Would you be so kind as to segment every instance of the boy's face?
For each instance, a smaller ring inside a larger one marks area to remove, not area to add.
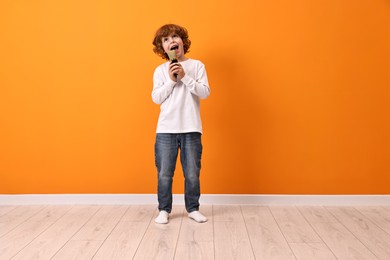
[[[185,58],[184,53],[183,42],[179,35],[178,35],[175,33],[171,33],[171,34],[165,37],[162,37],[162,44],[163,48],[166,53],[170,50],[175,50],[176,56],[178,60],[179,61],[183,61]]]

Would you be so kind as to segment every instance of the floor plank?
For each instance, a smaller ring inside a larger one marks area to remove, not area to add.
[[[133,259],[137,250],[146,231],[150,223],[151,222],[138,222],[122,221],[118,223],[118,224],[110,235],[107,239],[99,249],[93,259],[96,260],[105,260],[109,259],[122,260]]]
[[[322,242],[322,241],[307,221],[302,215],[297,208],[293,207],[272,206],[270,208],[273,215],[286,239],[290,243],[318,243]]]
[[[390,235],[381,229],[362,214],[354,208],[350,207],[326,207],[337,219],[367,247],[373,253],[380,259],[390,259]]]
[[[295,259],[293,254],[286,240],[280,230],[268,207],[254,206],[241,206],[243,215],[256,259],[265,259],[282,260]]]
[[[369,206],[365,206],[363,207],[355,207],[356,209],[364,215],[371,221],[386,232],[388,234],[390,234],[390,211],[387,211],[385,208],[381,207]]]
[[[13,259],[24,259],[28,260],[35,259],[49,259],[55,255],[59,249],[63,247],[78,230],[96,213],[100,206],[74,206],[73,208],[30,243],[30,244],[17,254]]]
[[[290,243],[290,247],[291,247],[297,260],[314,260],[312,259],[319,260],[335,260],[337,259],[327,246],[323,243]],[[274,259],[272,258],[267,258],[270,259]]]
[[[205,223],[198,223],[191,219],[187,217],[187,214],[185,212],[183,219],[175,255],[174,259],[180,260],[184,259],[193,260],[199,260],[214,259],[214,245],[213,230],[213,226],[212,205],[202,206],[201,213],[208,217],[208,221]]]
[[[49,260],[81,260],[92,259],[92,258],[102,243],[102,241],[98,240],[89,240],[85,241],[79,240],[71,240],[59,251]]]
[[[308,222],[311,223],[321,223],[338,222],[338,220],[327,210],[324,207],[320,206],[298,206],[297,208]]]
[[[14,229],[2,237],[0,239],[0,255],[2,259],[9,259],[15,255],[32,241],[39,235],[58,220],[62,216],[72,207],[69,206],[50,206],[40,212],[33,217],[24,222]]]
[[[94,240],[101,241],[105,240],[117,224],[124,214],[128,206],[120,205],[103,205],[99,210],[72,238],[71,240],[83,240],[92,241]]]
[[[173,259],[179,234],[183,216],[184,211],[184,207],[180,206],[181,207],[174,207],[170,215],[169,220],[169,224],[157,224],[152,220],[145,234],[135,255],[134,259],[159,259],[164,260],[169,259]],[[158,213],[156,210],[156,214],[153,218],[157,217]]]
[[[148,227],[153,217],[157,210],[156,206],[152,205],[130,205],[118,224],[109,236],[104,242],[93,259],[98,260],[116,259],[121,260],[133,259],[133,258]]]
[[[50,222],[54,222],[61,218],[63,216],[69,211],[71,210],[73,206],[69,205],[52,205],[44,208],[40,211],[28,219],[27,221],[36,222],[42,222],[46,221]]]
[[[215,259],[219,260],[240,259],[255,259],[251,244],[241,210],[240,205],[217,205],[213,206],[214,218],[214,237],[215,255]]]
[[[219,222],[214,222],[215,242],[215,259],[221,260],[236,259],[255,259],[254,256],[244,222],[238,222],[223,221]]]
[[[315,230],[338,259],[351,259],[358,260],[379,259],[369,251],[367,247],[362,244],[345,226],[340,223],[311,223]]]
[[[26,206],[20,206],[13,209],[9,211],[5,214],[1,216],[0,217],[0,237],[6,234],[31,217],[40,211],[45,208],[45,206],[39,205],[30,205]]]
[[[118,205],[103,205],[88,221],[83,226],[55,255],[54,259],[90,259],[96,252],[104,241],[109,235],[122,217],[128,206]]]
[[[0,216],[4,215],[10,211],[16,208],[18,206],[14,205],[9,205],[11,206],[0,206]]]
[[[149,222],[150,220],[156,212],[157,208],[155,205],[130,205],[121,220],[122,221],[141,222],[145,222],[145,221]]]
[[[213,205],[213,215],[214,221],[218,222],[223,221],[232,221],[230,222],[238,221],[242,221],[242,215],[241,210],[239,205]]]

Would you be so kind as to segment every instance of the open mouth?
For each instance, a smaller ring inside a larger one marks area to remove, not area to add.
[[[179,48],[179,46],[177,45],[173,46],[169,49],[171,50],[175,50]]]

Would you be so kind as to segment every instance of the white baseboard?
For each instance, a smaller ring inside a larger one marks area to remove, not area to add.
[[[238,204],[247,205],[251,204],[260,205],[350,205],[390,205],[390,195],[275,195],[229,194],[202,194],[200,201],[202,205],[219,204]],[[17,195],[0,195],[0,205],[30,205],[43,204],[47,205],[77,204],[122,204],[126,205],[137,204],[157,204],[157,198],[156,194],[23,194]],[[173,204],[183,205],[184,201],[183,194],[173,194]]]

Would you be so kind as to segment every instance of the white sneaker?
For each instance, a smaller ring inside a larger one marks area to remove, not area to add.
[[[198,211],[194,211],[188,214],[189,218],[193,219],[194,220],[199,223],[202,223],[207,222],[208,219],[202,214]]]
[[[167,211],[161,210],[163,211],[160,211],[158,216],[155,220],[155,223],[162,224],[166,224],[170,221],[168,220],[169,218],[169,213]]]

